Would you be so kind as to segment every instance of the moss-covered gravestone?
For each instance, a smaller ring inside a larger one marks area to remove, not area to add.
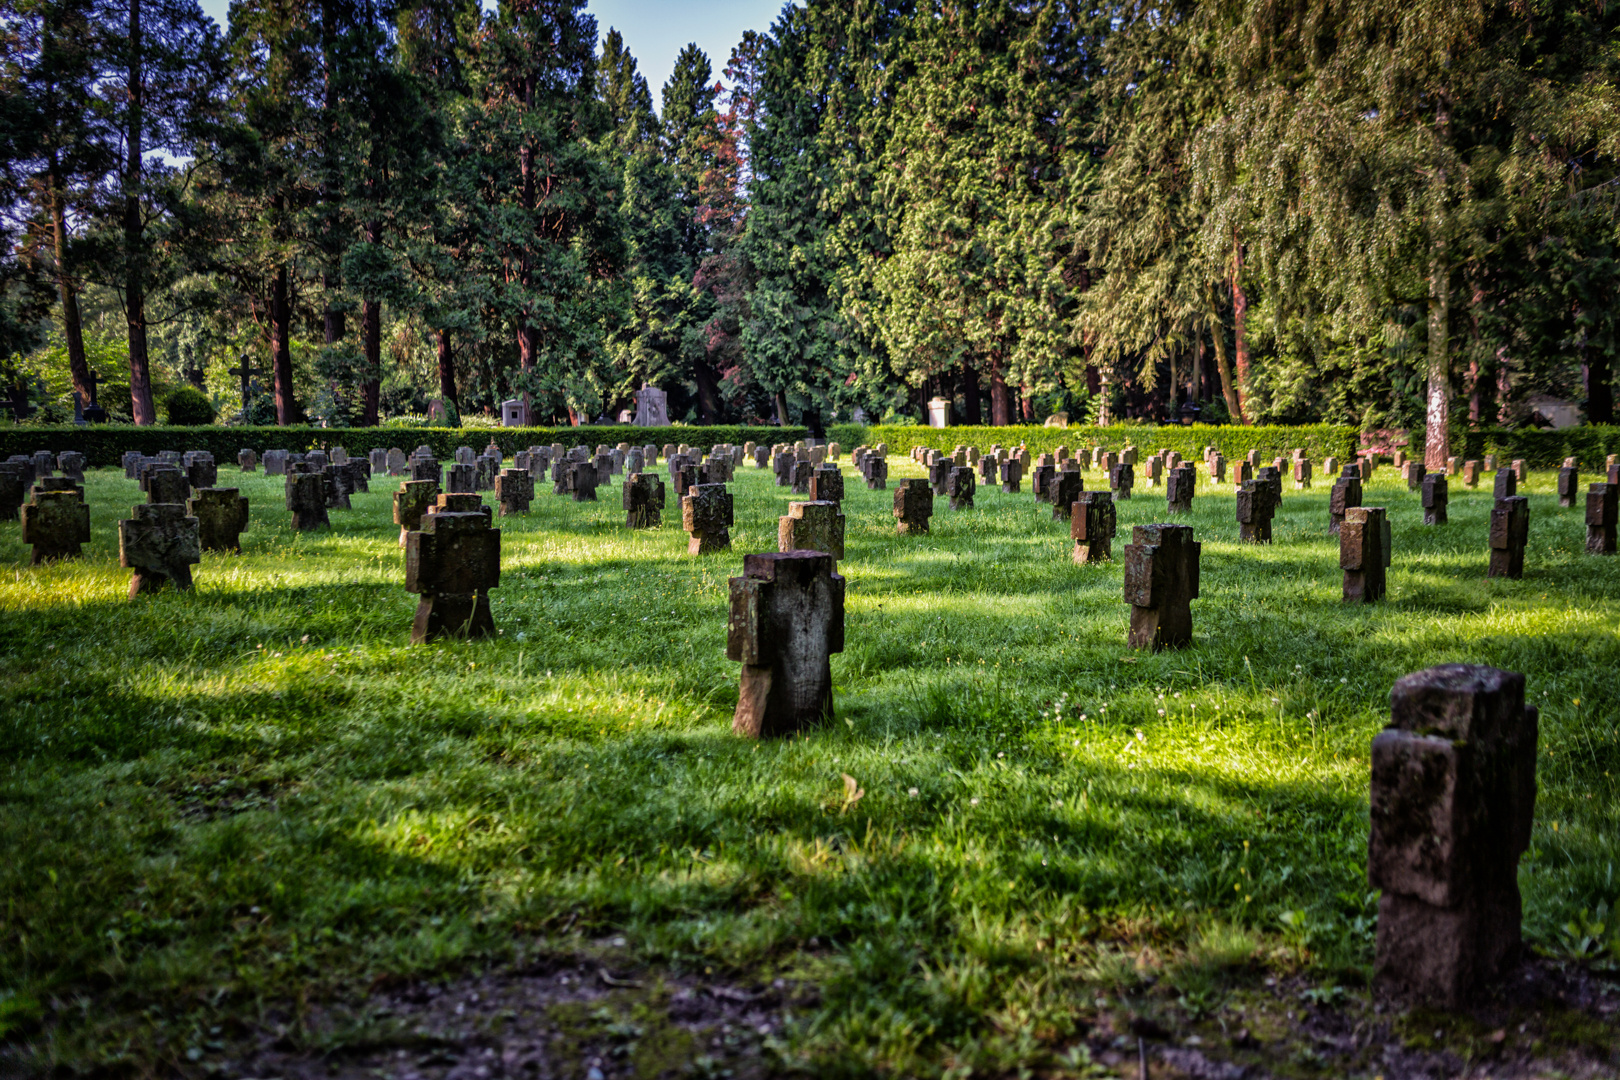
[[[1587,528],[1586,550],[1590,553],[1608,555],[1616,553],[1617,522],[1620,518],[1620,484],[1610,483],[1592,483],[1586,496],[1585,517]]]
[[[526,470],[513,468],[502,470],[495,480],[495,495],[502,516],[525,514],[529,512],[534,493],[533,477]]]
[[[794,734],[817,724],[833,713],[830,654],[844,650],[844,579],[836,573],[833,559],[823,552],[798,550],[784,553],[746,555],[743,575],[730,579],[730,614],[728,622],[727,657],[742,665],[738,704],[734,716],[733,731],[742,737],[757,738]]]
[[[895,490],[893,504],[893,514],[897,521],[897,533],[901,535],[911,535],[929,532],[929,520],[933,513],[934,494],[928,483],[920,479],[905,479]]]
[[[1490,555],[1487,577],[1522,578],[1524,555],[1528,533],[1529,502],[1526,496],[1497,497],[1492,511],[1489,533]],[[1502,470],[1499,475],[1513,476],[1512,470]]]
[[[1343,599],[1347,602],[1371,603],[1386,596],[1387,570],[1392,560],[1392,532],[1385,508],[1352,507],[1348,510],[1340,531],[1340,563],[1343,574]]]
[[[57,560],[81,557],[81,545],[90,541],[90,511],[84,501],[83,490],[69,477],[40,479],[33,488],[31,501],[20,508],[23,543],[32,546],[32,563],[36,565]]]
[[[689,535],[688,553],[692,555],[708,554],[728,550],[730,546],[729,528],[734,524],[733,497],[723,484],[694,484],[681,498],[683,528]]]
[[[393,520],[400,527],[399,546],[406,546],[409,533],[419,529],[421,520],[428,508],[434,504],[441,492],[437,481],[430,479],[404,481],[393,495]]]
[[[405,589],[421,596],[413,624],[412,643],[422,643],[448,636],[474,638],[496,634],[488,592],[499,585],[501,552],[499,529],[491,527],[491,515],[477,494],[455,493],[439,496],[435,507],[422,518],[420,529],[407,534]]]
[[[236,488],[202,488],[195,491],[187,505],[188,513],[198,521],[199,542],[201,550],[240,553],[240,535],[249,525],[249,502]]]
[[[322,473],[297,471],[287,473],[285,479],[285,506],[291,514],[291,526],[298,531],[309,531],[331,527],[327,504],[326,479]]]
[[[158,591],[172,583],[177,589],[190,590],[193,584],[191,567],[201,561],[201,550],[198,519],[187,514],[185,505],[174,503],[149,503],[133,506],[131,518],[119,522],[120,565],[133,571],[129,592],[130,597]]]
[[[661,514],[666,505],[666,490],[662,479],[653,471],[635,471],[628,475],[623,488],[623,507],[626,512],[626,526],[633,529],[656,528],[661,525]]]
[[[784,552],[804,550],[824,552],[836,562],[844,558],[845,518],[836,502],[826,501],[790,502],[787,515],[779,517],[779,550]]]

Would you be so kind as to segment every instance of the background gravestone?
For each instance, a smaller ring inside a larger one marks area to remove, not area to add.
[[[68,477],[56,478],[42,478],[33,489],[31,501],[20,508],[22,542],[32,546],[31,564],[38,565],[52,561],[82,557],[82,544],[90,541],[90,511],[84,500],[82,490]]]
[[[824,464],[816,467],[812,475],[810,489],[810,502],[832,502],[840,505],[844,496],[844,478],[838,466],[833,464]]]
[[[743,576],[730,579],[730,613],[728,622],[727,657],[742,664],[739,698],[733,722],[733,733],[750,738],[774,737],[800,732],[830,716],[833,708],[830,656],[844,646],[844,582],[828,555],[814,550],[745,556]]]
[[[1589,486],[1585,507],[1585,519],[1587,527],[1586,551],[1593,554],[1616,554],[1617,513],[1620,509],[1620,484],[1610,483],[1594,483]]]
[[[7,521],[17,520],[20,515],[20,509],[28,494],[22,466],[15,462],[0,462],[0,520]]]
[[[326,482],[323,474],[314,472],[289,472],[285,478],[285,507],[290,511],[292,528],[297,531],[307,531],[331,527],[327,506]]]
[[[1330,535],[1339,535],[1347,510],[1362,505],[1363,491],[1358,466],[1347,465],[1331,490],[1329,502],[1330,519],[1328,531]]]
[[[501,515],[506,516],[528,513],[534,494],[534,485],[533,478],[527,470],[514,468],[501,470],[495,481],[495,492]]]
[[[826,501],[791,502],[788,506],[788,514],[779,518],[779,552],[805,550],[822,552],[830,556],[835,564],[844,557],[845,518],[836,502]]]
[[[400,528],[399,547],[406,546],[409,532],[419,530],[421,520],[428,508],[435,503],[440,493],[439,483],[434,479],[405,480],[393,495],[393,520]]]
[[[1449,482],[1445,473],[1429,473],[1423,478],[1421,486],[1421,500],[1424,511],[1424,524],[1429,525],[1442,525],[1448,522]]]
[[[1536,793],[1538,710],[1524,703],[1524,676],[1487,667],[1448,663],[1400,678],[1391,691],[1391,724],[1372,741],[1368,881],[1380,891],[1374,970],[1379,983],[1417,1003],[1451,1009],[1466,1004],[1512,964],[1520,952],[1522,909],[1517,877],[1518,860],[1530,843]]]
[[[953,465],[947,478],[947,494],[949,508],[954,511],[969,509],[973,509],[976,484],[973,468],[966,465]]]
[[[76,451],[66,451],[57,455],[57,467],[64,477],[82,483],[84,479],[85,461],[84,455]]]
[[[691,486],[686,494],[681,497],[683,527],[689,535],[688,554],[693,555],[708,554],[730,549],[729,529],[734,524],[733,497],[722,484],[699,484]]]
[[[1492,512],[1489,534],[1490,558],[1487,577],[1522,578],[1524,553],[1528,531],[1528,498],[1523,496],[1497,497]],[[1512,477],[1512,472],[1504,469],[1503,474]]]
[[[1254,543],[1272,543],[1272,520],[1276,510],[1276,495],[1268,479],[1246,480],[1236,495],[1236,516],[1240,526],[1239,541]]]
[[[145,472],[144,481],[148,503],[184,505],[190,495],[190,485],[184,473],[174,466],[155,464]]]
[[[1571,508],[1575,506],[1579,493],[1579,480],[1578,469],[1571,465],[1567,464],[1558,471],[1557,478],[1557,493],[1560,507]]]
[[[897,521],[897,534],[910,535],[929,532],[929,519],[932,515],[934,495],[931,486],[921,479],[905,479],[895,490],[893,504],[893,515]]]
[[[240,535],[249,525],[249,502],[236,488],[204,488],[197,490],[187,504],[189,515],[197,520],[200,550],[241,553]]]
[[[1076,542],[1073,556],[1075,563],[1082,564],[1111,560],[1111,550],[1117,527],[1117,516],[1111,493],[1106,491],[1081,491],[1071,509],[1071,538]]]
[[[1016,457],[1011,457],[1002,463],[1000,468],[1001,486],[1001,492],[1008,494],[1019,494],[1022,476],[1022,462]]]
[[[623,488],[623,507],[626,512],[626,523],[628,528],[658,528],[661,524],[661,513],[666,504],[665,486],[657,474],[650,471],[637,471],[629,474]]]
[[[595,461],[573,461],[569,465],[568,489],[575,502],[596,501],[598,497],[596,491],[599,474]]]
[[[1196,468],[1190,464],[1182,464],[1170,469],[1166,482],[1167,512],[1173,514],[1182,514],[1191,513],[1193,500],[1196,490]]]

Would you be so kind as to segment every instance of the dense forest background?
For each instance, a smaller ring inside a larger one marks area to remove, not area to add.
[[[1114,2],[808,0],[737,44],[718,79],[712,59],[688,46],[657,100],[617,32],[603,34],[578,0],[397,0],[236,0],[223,36],[192,0],[0,0],[1,384],[58,421],[95,371],[113,420],[162,421],[164,402],[206,399],[222,421],[365,425],[424,414],[437,397],[468,417],[527,394],[536,423],[616,418],[644,383],[666,389],[676,420],[804,423],[918,417],[929,397],[953,397],[959,422],[1144,419],[1261,422],[1339,421],[1377,427],[1428,426],[1431,441],[1464,424],[1525,423],[1539,394],[1578,402],[1591,422],[1611,421],[1620,283],[1620,5],[1604,0],[1121,0]]]

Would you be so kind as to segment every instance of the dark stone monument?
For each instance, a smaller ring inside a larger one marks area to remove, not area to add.
[[[456,462],[448,467],[448,475],[447,494],[477,494],[477,467],[476,460],[472,463],[466,463]]]
[[[333,509],[348,510],[352,508],[350,498],[352,490],[349,472],[346,464],[329,463],[321,468],[320,473],[323,479],[326,505],[329,510]]]
[[[1124,600],[1133,606],[1128,641],[1130,648],[1159,650],[1191,644],[1191,624],[1190,601],[1198,596],[1201,545],[1194,540],[1191,526],[1171,524],[1156,524],[1134,527],[1132,543],[1125,546]]]
[[[1003,493],[1012,494],[1019,494],[1022,476],[1022,461],[1016,457],[1010,457],[1001,463],[1000,467],[1001,489]]]
[[[1524,553],[1528,534],[1529,502],[1525,496],[1497,497],[1492,512],[1489,535],[1490,557],[1487,577],[1522,578]],[[1504,470],[1510,477],[1512,471]]]
[[[1052,517],[1054,521],[1068,521],[1074,507],[1084,489],[1083,475],[1077,470],[1062,470],[1057,473],[1051,482],[1051,501],[1053,508]]]
[[[1579,477],[1578,468],[1566,465],[1558,470],[1557,481],[1557,491],[1560,507],[1571,508],[1575,506],[1579,493]]]
[[[927,482],[919,479],[908,479],[900,482],[894,493],[893,514],[897,521],[897,534],[908,535],[929,532],[929,519],[933,513],[934,494]]]
[[[20,508],[22,542],[32,546],[31,564],[35,565],[82,556],[81,545],[90,541],[90,511],[84,500],[82,489],[68,477],[56,478],[42,478],[33,488],[31,501]]]
[[[568,490],[575,502],[596,501],[598,497],[596,492],[599,476],[599,471],[594,461],[575,461],[568,464],[569,473]]]
[[[832,714],[831,653],[843,651],[844,582],[830,556],[819,551],[800,550],[783,553],[746,555],[743,575],[731,579],[727,658],[743,665],[733,732],[750,739],[799,733]]]
[[[57,455],[57,467],[64,477],[82,483],[84,480],[85,458],[83,454],[76,451],[66,451]]]
[[[285,478],[285,504],[292,517],[291,523],[293,530],[306,531],[330,527],[325,476],[317,472],[288,472]]]
[[[844,478],[838,466],[833,464],[824,464],[816,467],[812,475],[809,492],[812,502],[830,502],[841,504],[844,494]]]
[[[1428,473],[1423,479],[1421,487],[1421,500],[1424,511],[1424,524],[1429,525],[1444,525],[1448,520],[1449,483],[1445,472]]]
[[[393,495],[393,521],[400,526],[399,546],[406,546],[409,533],[419,529],[422,518],[430,506],[434,505],[441,492],[438,482],[432,479],[405,480]]]
[[[1134,467],[1130,462],[1120,461],[1109,470],[1109,484],[1116,502],[1123,501],[1130,499],[1134,481]]]
[[[1075,541],[1074,562],[1081,564],[1111,560],[1111,550],[1117,527],[1117,516],[1111,493],[1106,491],[1081,491],[1071,509],[1071,537]]]
[[[155,593],[171,582],[177,589],[190,590],[193,584],[191,567],[201,561],[201,551],[198,520],[187,514],[185,505],[173,503],[149,504],[132,506],[132,517],[119,522],[120,565],[133,571],[129,594],[132,599],[142,593]]]
[[[863,472],[869,490],[886,490],[887,486],[888,472],[886,457],[872,452],[865,458]]]
[[[1196,469],[1191,463],[1178,465],[1170,470],[1166,482],[1167,512],[1171,514],[1186,514],[1191,512],[1193,500],[1196,490]]]
[[[1498,470],[1495,475],[1494,496],[1498,500],[1517,495],[1518,475],[1512,468],[1503,468]]]
[[[200,550],[241,553],[240,535],[249,525],[249,502],[236,488],[202,488],[196,490],[187,505],[188,514],[197,520]]]
[[[502,470],[495,480],[495,493],[501,516],[528,514],[534,494],[534,479],[527,470],[513,468]]]
[[[1306,490],[1312,487],[1312,461],[1307,458],[1296,458],[1293,463],[1293,474],[1294,486],[1296,490]]]
[[[1465,460],[1462,466],[1462,476],[1466,487],[1471,488],[1477,487],[1481,472],[1481,462],[1477,460]]]
[[[1362,505],[1363,493],[1359,467],[1355,465],[1346,465],[1339,479],[1335,481],[1331,491],[1329,505],[1330,513],[1329,534],[1338,535],[1348,509]]]
[[[1053,495],[1050,486],[1057,474],[1057,468],[1052,455],[1040,455],[1031,473],[1031,484],[1036,502],[1053,502]]]
[[[1368,881],[1381,892],[1376,933],[1375,979],[1412,1003],[1451,1009],[1466,1004],[1515,963],[1520,953],[1522,909],[1517,879],[1518,860],[1529,844],[1535,806],[1538,712],[1524,703],[1524,676],[1483,666],[1448,664],[1401,677],[1391,691],[1391,724],[1372,741]]]
[[[28,493],[22,466],[14,462],[0,462],[0,520],[13,521],[19,519],[20,509]]]
[[[1392,533],[1385,508],[1352,507],[1348,509],[1340,533],[1340,565],[1344,573],[1343,598],[1346,602],[1374,602],[1386,596],[1387,569],[1391,564]]]
[[[844,557],[845,518],[838,503],[829,501],[792,502],[788,506],[788,514],[779,518],[779,550],[783,552],[805,550],[822,552],[832,557],[835,564]]]
[[[777,452],[772,459],[776,487],[790,487],[793,483],[796,459],[792,452]]]
[[[708,554],[728,550],[730,546],[729,528],[734,524],[734,499],[723,484],[693,485],[681,499],[683,529],[689,534],[688,554],[693,555]]]
[[[1590,554],[1616,554],[1617,513],[1620,509],[1620,484],[1595,482],[1590,485],[1586,496],[1585,517],[1587,528],[1586,549]]]
[[[150,504],[171,504],[184,505],[189,498],[191,488],[186,476],[178,467],[161,464],[155,464],[144,472],[144,484]]]
[[[413,624],[411,641],[418,644],[449,636],[475,638],[495,635],[488,591],[500,585],[501,531],[491,526],[491,515],[476,493],[452,493],[439,496],[436,506],[422,517],[420,529],[407,534],[405,589],[421,596]]]
[[[623,487],[623,507],[626,512],[626,524],[630,529],[655,528],[661,526],[661,513],[666,504],[665,485],[655,472],[647,471],[637,471],[629,474]]]
[[[1402,469],[1409,491],[1419,491],[1425,476],[1425,468],[1423,463],[1419,461],[1408,461]]]
[[[1245,481],[1236,495],[1236,512],[1240,530],[1239,539],[1244,542],[1259,543],[1270,543],[1272,539],[1272,520],[1276,510],[1276,496],[1269,482],[1263,479]]]
[[[258,457],[252,449],[244,448],[238,450],[238,465],[239,471],[247,473],[256,472],[258,464]]]

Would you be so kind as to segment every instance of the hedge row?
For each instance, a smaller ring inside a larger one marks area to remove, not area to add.
[[[1505,460],[1523,459],[1531,468],[1556,468],[1568,457],[1575,457],[1582,469],[1601,472],[1608,454],[1620,454],[1620,425],[1585,425],[1562,429],[1487,429],[1467,433],[1461,453],[1468,459],[1481,459],[1489,453]]]
[[[46,450],[56,453],[72,449],[85,454],[88,466],[118,466],[125,452],[133,450],[152,456],[163,450],[211,452],[220,463],[234,463],[239,449],[304,451],[341,445],[352,455],[396,447],[409,452],[419,445],[431,446],[440,460],[448,460],[462,444],[480,451],[492,440],[508,455],[532,445],[592,446],[627,442],[634,445],[684,443],[706,450],[717,443],[790,442],[806,437],[805,428],[766,426],[657,427],[609,426],[502,428],[498,429],[386,428],[325,429],[312,427],[130,426],[97,425],[81,427],[0,427],[0,458]]]
[[[906,454],[916,445],[947,451],[960,443],[986,449],[995,444],[1010,447],[1025,445],[1034,453],[1046,453],[1064,445],[1076,453],[1094,446],[1116,450],[1132,444],[1145,453],[1163,448],[1173,450],[1190,460],[1200,460],[1205,446],[1215,445],[1229,461],[1244,457],[1252,449],[1258,449],[1265,461],[1301,448],[1315,461],[1331,456],[1343,459],[1353,457],[1360,433],[1352,426],[1319,424],[1297,426],[1125,425],[1071,428],[962,426],[939,429],[921,426],[885,426],[835,425],[829,428],[829,437],[846,447],[884,442],[891,453]]]

